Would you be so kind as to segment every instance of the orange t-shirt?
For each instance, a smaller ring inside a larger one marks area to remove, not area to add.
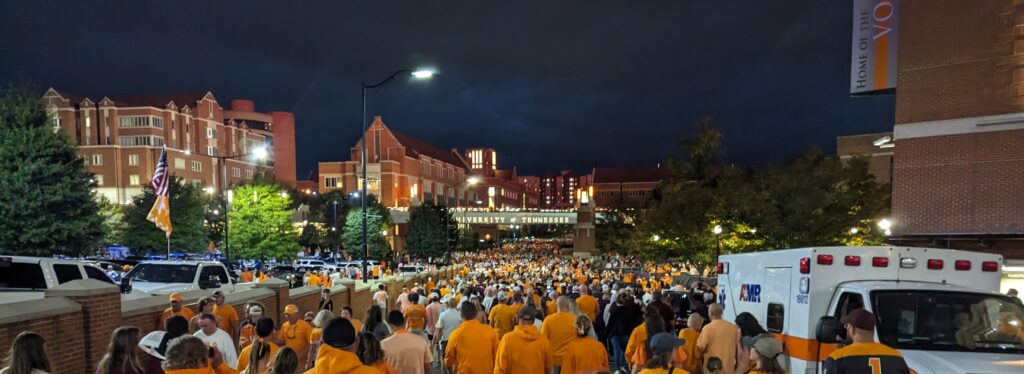
[[[414,304],[409,306],[403,314],[406,320],[406,325],[409,330],[419,330],[424,329],[425,326],[426,310],[424,306],[419,304]]]

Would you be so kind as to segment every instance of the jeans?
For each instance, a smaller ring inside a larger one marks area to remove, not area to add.
[[[613,367],[620,368],[626,368],[625,352],[625,348],[628,342],[628,336],[612,336],[611,340],[613,351],[611,363]]]
[[[442,368],[442,373],[446,372],[448,371],[446,367],[445,368],[444,359],[445,351],[448,344],[448,340],[444,340],[440,342],[438,356],[440,361],[440,365]]]
[[[561,372],[561,365],[554,365],[552,369],[551,374],[560,374]]]

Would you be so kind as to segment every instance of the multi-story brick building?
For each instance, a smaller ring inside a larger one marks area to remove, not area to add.
[[[391,207],[408,207],[420,202],[430,201],[451,206],[463,206],[477,198],[467,187],[469,165],[456,150],[443,150],[405,134],[391,130],[377,115],[365,134],[350,151],[350,161],[319,162],[319,191],[323,193],[339,189],[349,194],[361,191],[361,152],[367,136],[370,140],[367,149],[367,193],[377,196],[384,205]]]
[[[892,140],[892,132],[886,132],[841,136],[836,138],[836,153],[841,159],[846,160],[855,157],[866,157],[869,163],[869,171],[880,183],[892,183],[892,172],[893,156],[895,144]]]
[[[539,194],[540,208],[547,209],[575,209],[579,204],[580,191],[584,191],[588,189],[591,183],[592,175],[581,175],[573,171],[565,170],[558,174],[546,173],[539,178]]]
[[[223,189],[223,179],[226,172],[228,186],[253,178],[260,173],[274,176],[282,183],[293,186],[295,181],[294,120],[290,112],[254,113],[251,102],[225,112],[211,92],[166,96],[113,97],[84,97],[50,88],[43,94],[42,103],[56,130],[65,132],[78,147],[78,153],[84,160],[89,171],[95,174],[98,194],[117,204],[129,204],[152,176],[162,148],[167,148],[169,173],[195,185]],[[267,149],[267,158],[259,161],[253,157],[239,157],[222,161],[216,157],[249,155],[258,148]],[[260,119],[258,126],[252,119]]]
[[[478,178],[478,183],[470,187],[481,199],[481,206],[495,209],[512,208],[528,209],[538,207],[539,195],[537,189],[531,189],[529,185],[530,177],[520,176],[514,166],[510,169],[498,169],[497,164],[497,152],[490,148],[471,148],[466,151],[465,155],[470,164],[470,172],[473,176]]]
[[[893,222],[894,242],[997,251],[1011,258],[1024,258],[1024,8],[1016,1],[941,1],[909,0],[900,2],[898,67],[894,137],[897,144],[893,161]]]
[[[644,208],[652,197],[654,191],[662,181],[669,179],[671,175],[667,169],[659,167],[644,167],[642,168],[594,168],[592,173],[593,183],[593,197],[597,208],[610,210],[621,209],[635,209]]]

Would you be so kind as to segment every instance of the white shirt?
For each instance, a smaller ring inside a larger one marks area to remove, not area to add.
[[[459,311],[454,309],[445,309],[440,315],[438,320],[437,327],[441,329],[442,334],[441,341],[447,341],[451,333],[463,322],[460,315]]]
[[[373,298],[381,308],[384,311],[388,310],[387,309],[386,301],[387,299],[387,292],[383,290],[379,290],[374,294]]]
[[[210,336],[206,335],[201,329],[194,334],[194,336],[199,338],[208,345],[215,344],[222,355],[225,363],[233,369],[237,367],[238,359],[231,336],[224,331],[218,328],[214,334]]]
[[[482,302],[483,307],[485,308],[485,313],[489,313],[492,306],[493,306],[495,299],[495,297],[491,296],[485,296]]]

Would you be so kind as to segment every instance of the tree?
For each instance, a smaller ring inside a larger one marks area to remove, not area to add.
[[[300,235],[300,245],[307,248],[318,248],[326,250],[340,249],[342,245],[341,234],[345,225],[346,217],[349,206],[344,191],[335,190],[326,193],[313,195],[298,192],[292,193],[297,197],[295,205],[305,205],[308,209],[307,219]],[[337,215],[335,220],[335,210]]]
[[[603,252],[615,252],[622,253],[636,247],[636,228],[637,214],[633,211],[610,210],[599,215],[596,221],[596,246]]]
[[[103,235],[103,221],[93,192],[95,182],[67,136],[61,132],[55,132],[39,102],[39,96],[30,88],[9,86],[0,98],[0,251],[7,254],[38,256],[50,256],[56,254],[77,255],[96,250]]]
[[[100,209],[99,213],[103,220],[103,229],[104,235],[102,239],[102,243],[107,244],[111,244],[120,243],[121,240],[127,227],[124,220],[125,216],[124,207],[112,203],[104,197],[99,197],[97,201]]]
[[[224,238],[226,206],[226,200],[222,194],[218,193],[209,197],[206,201],[203,220],[208,242],[213,244],[216,248],[224,248],[223,243]]]
[[[206,251],[208,242],[207,233],[203,225],[204,210],[207,203],[201,191],[191,184],[184,183],[182,179],[172,175],[169,180],[168,191],[172,228],[170,239],[172,250],[199,253]],[[124,208],[124,219],[125,227],[120,243],[130,248],[137,253],[165,253],[167,246],[167,238],[164,232],[146,219],[157,197],[150,183],[145,183],[142,193],[133,198],[132,204]]]
[[[386,260],[390,257],[391,249],[382,232],[388,230],[392,222],[389,212],[384,206],[380,204],[374,194],[367,197],[367,241],[369,248],[369,259]],[[363,253],[361,209],[358,199],[353,199],[353,205],[346,217],[342,240],[348,253],[352,254],[353,258],[361,258]]]
[[[277,184],[259,184],[239,185],[234,191],[229,220],[228,238],[232,257],[287,260],[294,259],[301,248],[298,243],[299,237],[292,223],[291,199]]]
[[[445,224],[447,224],[447,237],[448,243],[447,248],[449,251],[453,251],[457,248],[461,235],[459,226],[455,216],[455,212],[446,205],[439,206],[442,219],[447,216],[447,220],[445,220]]]
[[[446,232],[444,214],[448,213],[446,209],[431,202],[427,202],[411,210],[408,225],[408,232],[406,236],[406,249],[412,257],[423,259],[432,258],[436,259],[445,254],[445,248]]]

